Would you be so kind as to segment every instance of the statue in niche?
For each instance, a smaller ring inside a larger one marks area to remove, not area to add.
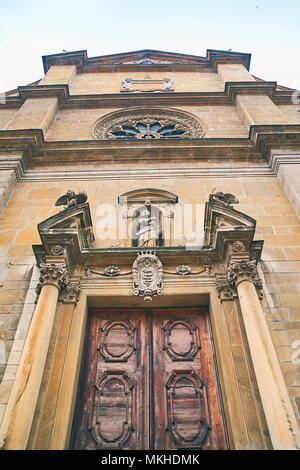
[[[151,201],[146,200],[143,207],[139,212],[134,221],[135,234],[133,232],[133,238],[136,239],[136,246],[141,247],[152,247],[157,246],[161,244],[160,237],[160,220],[159,213],[160,211],[156,208],[152,209],[151,205]]]

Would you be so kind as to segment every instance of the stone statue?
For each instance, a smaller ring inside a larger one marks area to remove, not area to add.
[[[66,209],[82,204],[86,202],[88,197],[85,191],[81,191],[76,195],[74,191],[72,190],[68,190],[66,194],[62,196],[56,201],[55,206],[59,206],[62,205],[67,206],[63,209]]]
[[[210,194],[209,198],[209,202],[212,202],[216,200],[228,206],[230,206],[233,204],[238,204],[239,202],[239,200],[233,194],[220,192],[218,192]]]
[[[137,246],[142,247],[152,247],[158,245],[158,229],[156,217],[152,216],[150,210],[146,207],[151,205],[150,201],[146,201],[145,204],[146,208],[141,211],[140,215],[137,220]]]

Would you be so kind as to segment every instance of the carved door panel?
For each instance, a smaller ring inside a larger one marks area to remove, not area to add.
[[[197,308],[184,308],[182,309],[166,309],[156,310],[153,316],[153,361],[155,373],[153,374],[154,406],[154,414],[151,438],[155,449],[226,449],[227,447],[215,365],[214,361],[213,348],[207,312],[203,309]]]
[[[170,309],[96,310],[92,312],[86,340],[86,352],[83,364],[82,377],[73,428],[72,447],[76,449],[157,449],[167,450],[178,449],[226,449],[226,442],[210,332],[207,311],[199,308]]]
[[[148,377],[145,365],[146,355],[146,326],[145,311],[141,310],[94,310],[91,315],[85,343],[85,356],[81,374],[82,378],[79,390],[75,420],[73,426],[72,447],[76,449],[143,449],[148,448],[147,408],[145,412],[145,402],[147,398],[147,383]]]

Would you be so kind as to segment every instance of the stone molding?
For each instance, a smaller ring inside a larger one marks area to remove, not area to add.
[[[267,166],[264,162],[263,158],[269,159],[273,149],[280,145],[283,150],[293,145],[294,149],[300,148],[300,124],[285,124],[281,125],[251,125],[248,137],[238,138],[210,138],[206,137],[191,139],[151,139],[151,151],[149,151],[149,141],[145,139],[135,139],[131,141],[113,140],[97,140],[93,139],[82,141],[78,140],[68,141],[48,141],[44,139],[44,135],[42,129],[8,129],[0,130],[0,152],[7,155],[22,151],[24,172],[33,163],[37,168],[47,157],[52,164],[64,169],[69,167],[71,169],[75,159],[80,159],[81,163],[86,166],[90,163],[95,161],[95,153],[97,153],[97,161],[111,163],[112,157],[115,163],[134,162],[142,157],[145,162],[149,160],[153,161],[158,155],[166,161],[171,161],[187,162],[187,156],[183,160],[182,153],[184,149],[191,159],[203,160],[210,157],[212,151],[218,144],[218,158],[227,160],[229,151],[233,160],[247,160],[260,158],[263,165]],[[124,152],[124,147],[130,148],[127,158]]]

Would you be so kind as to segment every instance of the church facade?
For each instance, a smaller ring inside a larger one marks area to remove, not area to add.
[[[0,254],[0,445],[3,450],[22,449],[225,450],[300,449],[300,108],[298,92],[250,75],[250,54],[227,51],[208,50],[205,57],[148,50],[88,58],[86,50],[43,56],[44,76],[41,80],[6,93],[0,100]]]

